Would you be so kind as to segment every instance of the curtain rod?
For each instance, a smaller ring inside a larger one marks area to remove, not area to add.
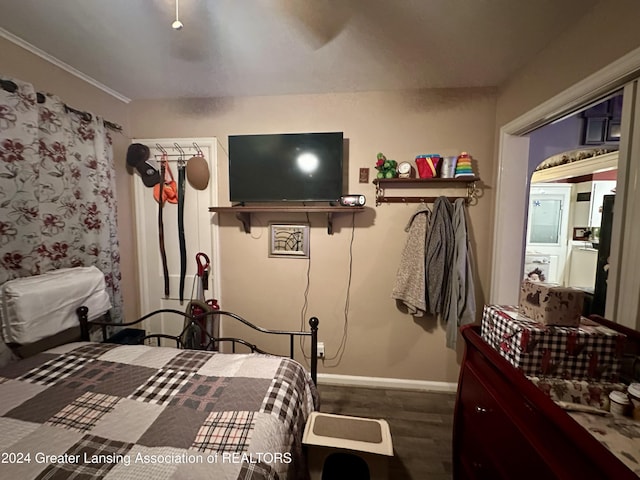
[[[92,120],[92,114],[88,112],[76,109],[64,103],[64,108],[67,113],[71,112],[81,116],[84,120],[88,122]],[[0,79],[0,87],[10,93],[14,93],[18,88],[17,84],[13,81]],[[104,119],[103,120],[103,124],[110,129],[122,133],[122,126]],[[44,94],[36,92],[37,102],[41,104],[44,103],[46,98]]]

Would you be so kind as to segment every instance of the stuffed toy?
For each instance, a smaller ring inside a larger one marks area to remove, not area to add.
[[[394,178],[398,176],[397,169],[397,162],[394,160],[388,160],[383,153],[378,153],[377,156],[376,169],[378,170],[377,177],[379,179],[390,178]]]

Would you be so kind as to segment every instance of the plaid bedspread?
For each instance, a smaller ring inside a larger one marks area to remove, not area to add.
[[[255,354],[228,354],[168,348],[77,342],[57,348],[0,369],[0,479],[136,479],[267,479],[304,478],[307,474],[301,447],[301,439],[307,417],[317,406],[317,392],[307,372],[296,362],[289,359]]]

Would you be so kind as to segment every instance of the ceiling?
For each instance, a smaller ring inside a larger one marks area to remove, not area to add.
[[[432,88],[498,86],[596,4],[596,0],[180,0],[180,19],[185,26],[180,32],[170,28],[175,16],[175,0],[0,0],[0,34],[54,58],[120,95],[124,99],[262,95]]]

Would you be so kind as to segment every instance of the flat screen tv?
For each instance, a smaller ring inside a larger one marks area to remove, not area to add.
[[[294,133],[229,136],[229,176],[230,200],[235,203],[256,202],[321,201],[336,202],[343,193],[343,132],[330,132],[328,133]]]

